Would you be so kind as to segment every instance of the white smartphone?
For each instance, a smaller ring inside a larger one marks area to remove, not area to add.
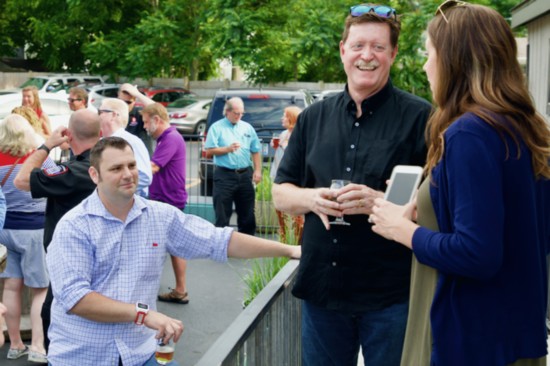
[[[421,180],[423,172],[423,168],[419,166],[396,165],[393,170],[390,178],[390,182],[385,192],[384,198],[388,201],[400,205],[404,205],[410,202],[414,197]]]

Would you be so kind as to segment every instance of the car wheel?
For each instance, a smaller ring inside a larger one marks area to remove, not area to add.
[[[196,125],[195,129],[194,134],[199,135],[205,134],[204,133],[206,129],[206,121],[201,121]]]

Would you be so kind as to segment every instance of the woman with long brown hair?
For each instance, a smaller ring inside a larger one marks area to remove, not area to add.
[[[511,29],[503,17],[488,7],[457,1],[448,1],[441,5],[428,27],[426,71],[437,109],[428,122],[428,155],[426,171],[429,175],[419,190],[416,209],[417,222],[412,221],[415,205],[398,206],[377,198],[372,217],[374,232],[411,248],[414,254],[409,318],[402,365],[488,366],[517,365],[545,365],[547,281],[546,258],[550,237],[550,132],[545,120],[537,113],[528,92],[522,71],[516,58],[517,48]]]

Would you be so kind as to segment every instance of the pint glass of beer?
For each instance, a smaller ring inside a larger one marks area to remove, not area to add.
[[[165,365],[169,364],[173,360],[175,348],[175,343],[171,340],[165,344],[160,340],[156,347],[155,358],[158,364]]]

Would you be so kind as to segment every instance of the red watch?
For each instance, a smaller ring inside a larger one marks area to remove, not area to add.
[[[149,306],[148,305],[143,303],[137,302],[136,305],[136,311],[137,313],[134,322],[137,325],[143,325],[145,318],[147,315],[149,310]]]

